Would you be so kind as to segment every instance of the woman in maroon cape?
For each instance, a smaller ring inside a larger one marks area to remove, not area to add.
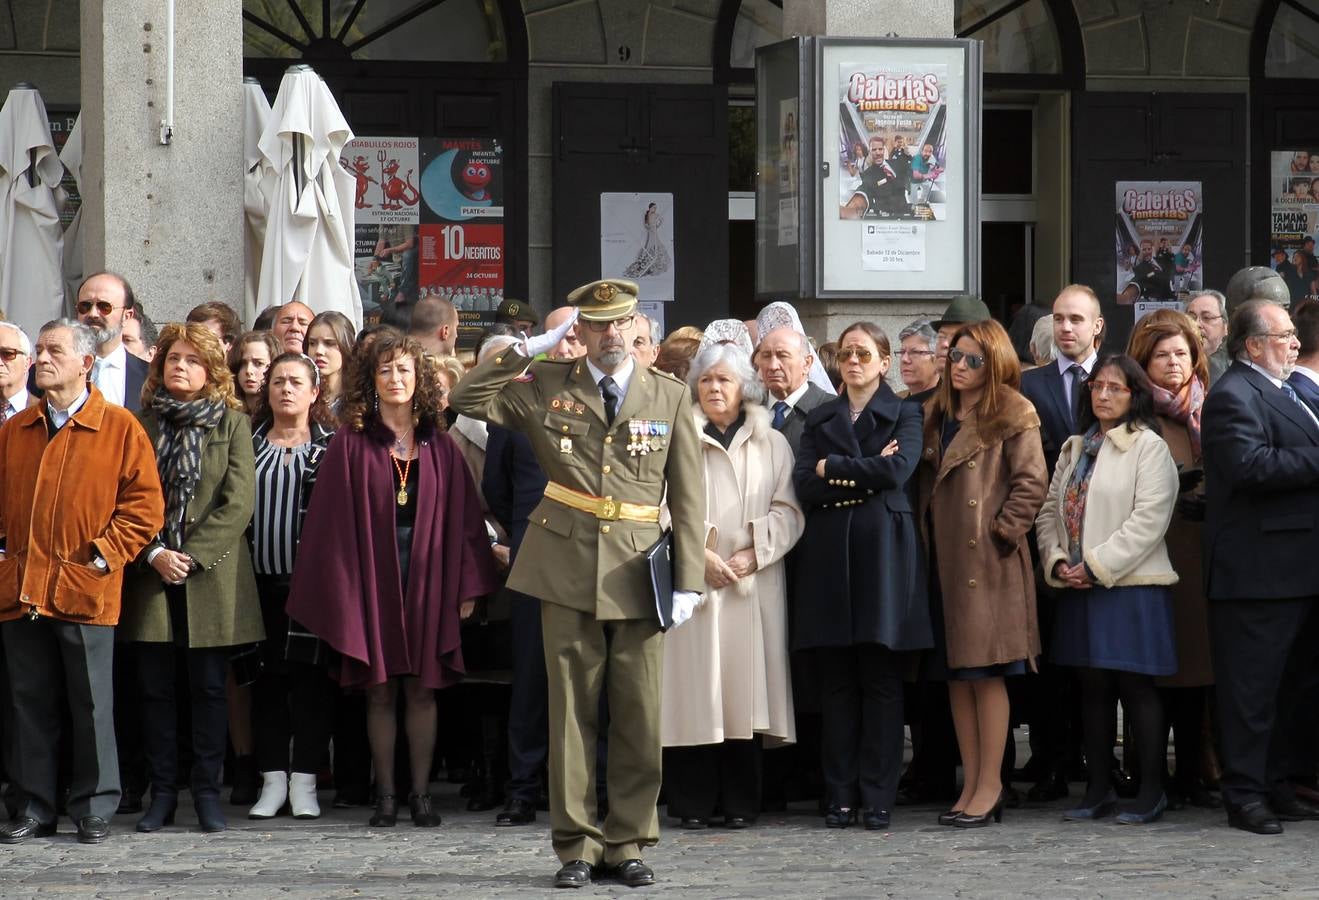
[[[341,654],[338,677],[343,686],[367,691],[367,725],[377,786],[377,807],[371,826],[394,826],[397,814],[394,772],[397,691],[402,683],[412,779],[409,803],[414,824],[425,828],[440,824],[427,788],[438,722],[434,690],[456,683],[463,673],[459,620],[470,613],[475,600],[497,589],[491,553],[474,485],[456,445],[443,431],[443,393],[436,367],[413,340],[390,328],[357,345],[345,389],[344,426],[336,433],[321,464],[302,533],[286,611]]]

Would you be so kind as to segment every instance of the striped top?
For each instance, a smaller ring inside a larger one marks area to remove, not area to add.
[[[255,460],[256,490],[255,504],[251,531],[252,557],[255,573],[262,575],[288,575],[292,573],[302,520],[316,469],[331,434],[313,423],[311,441],[295,447],[279,447],[265,439],[270,425],[261,426],[253,436]]]

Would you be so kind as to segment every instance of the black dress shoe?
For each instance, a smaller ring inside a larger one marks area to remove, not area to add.
[[[592,867],[585,860],[575,860],[566,864],[559,869],[555,877],[555,888],[580,888],[590,884],[592,877]]]
[[[830,806],[827,810],[825,816],[825,826],[831,828],[846,828],[856,823],[857,819],[857,810],[835,806]]]
[[[754,819],[740,816],[726,816],[724,820],[724,827],[735,830],[739,830],[748,828],[754,823]]]
[[[0,827],[0,843],[7,844],[18,844],[34,837],[48,837],[56,834],[56,823],[42,824],[34,818],[27,816],[21,816],[12,821]]]
[[[981,815],[971,815],[965,812],[961,813],[952,823],[954,827],[965,828],[976,828],[988,826],[991,821],[1001,824],[1005,798],[1002,792],[997,802],[989,811]]]
[[[612,877],[627,887],[638,887],[652,885],[656,882],[653,871],[639,859],[630,859],[624,861],[613,868],[611,872]]]
[[[397,819],[397,797],[393,794],[378,794],[375,812],[368,822],[368,827],[394,827]]]
[[[85,816],[76,822],[78,842],[86,844],[98,844],[104,842],[110,834],[110,824],[98,816]]]
[[[534,804],[528,801],[516,799],[509,799],[501,812],[496,815],[496,826],[521,826],[536,822],[536,810]]]
[[[708,820],[702,817],[681,817],[680,822],[681,828],[688,830],[703,830],[708,828]]]
[[[1272,801],[1269,805],[1277,818],[1283,821],[1298,821],[1319,819],[1319,808],[1293,797],[1285,800]]]
[[[940,826],[953,826],[956,819],[962,815],[963,809],[951,809],[938,815],[937,821]]]
[[[866,830],[887,830],[890,826],[891,818],[888,810],[863,809],[861,816],[862,822]]]
[[[1027,799],[1033,802],[1050,802],[1067,797],[1069,792],[1067,781],[1061,772],[1054,772],[1048,778],[1037,783],[1028,790],[1026,795]]]
[[[1232,827],[1257,834],[1264,835],[1277,835],[1283,833],[1283,828],[1280,822],[1268,805],[1262,801],[1254,801],[1234,809],[1229,807],[1228,814],[1228,824]]]

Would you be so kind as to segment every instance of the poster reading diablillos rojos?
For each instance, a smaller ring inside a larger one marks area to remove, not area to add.
[[[355,179],[355,271],[366,317],[375,319],[386,306],[411,304],[417,300],[419,201],[418,181],[420,174],[419,140],[415,137],[357,137],[346,145],[339,163]]]
[[[1116,183],[1115,245],[1116,265],[1116,303],[1129,306],[1139,302],[1184,300],[1192,293],[1203,288],[1202,254],[1204,197],[1201,182],[1179,181],[1150,182],[1120,181]]]
[[[439,296],[452,301],[459,314],[459,346],[472,347],[481,331],[494,322],[495,314],[504,297],[505,273],[503,152],[499,141],[491,138],[434,138],[421,140],[423,167],[420,188],[424,206],[420,228],[420,297]]]

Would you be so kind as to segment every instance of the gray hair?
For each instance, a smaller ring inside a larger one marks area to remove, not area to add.
[[[17,325],[11,322],[0,320],[0,328],[6,328],[12,330],[16,335],[22,351],[30,360],[32,355],[32,348],[31,341],[23,330]]]
[[[97,343],[95,333],[93,329],[76,320],[68,318],[59,318],[46,323],[41,327],[40,334],[60,328],[68,328],[72,334],[73,346],[74,351],[80,356],[96,356]]]
[[[1224,294],[1216,290],[1206,289],[1194,293],[1189,298],[1182,306],[1182,311],[1188,314],[1191,303],[1203,296],[1208,296],[1214,298],[1217,304],[1219,315],[1226,319],[1227,315],[1226,298]]]
[[[901,330],[898,335],[899,346],[908,337],[918,337],[925,342],[927,350],[937,351],[938,334],[931,324],[931,319],[919,319],[912,322]]]
[[[1035,322],[1029,342],[1029,346],[1032,357],[1036,365],[1044,365],[1057,359],[1057,348],[1053,334],[1053,323],[1051,315],[1046,315],[1041,317]]]
[[[1269,327],[1262,314],[1269,307],[1284,307],[1269,300],[1251,299],[1237,307],[1231,318],[1227,340],[1227,351],[1230,358],[1248,360],[1248,353],[1246,349],[1246,340],[1267,333]]]
[[[638,312],[636,318],[643,319],[648,323],[650,334],[650,340],[653,345],[658,346],[664,339],[662,332],[662,327],[657,319],[647,314]]]
[[[765,402],[765,389],[744,350],[733,344],[720,344],[716,343],[701,351],[692,362],[687,379],[694,400],[699,401],[698,383],[703,374],[715,366],[722,363],[727,365],[739,382],[742,395],[743,403],[761,404]]]

